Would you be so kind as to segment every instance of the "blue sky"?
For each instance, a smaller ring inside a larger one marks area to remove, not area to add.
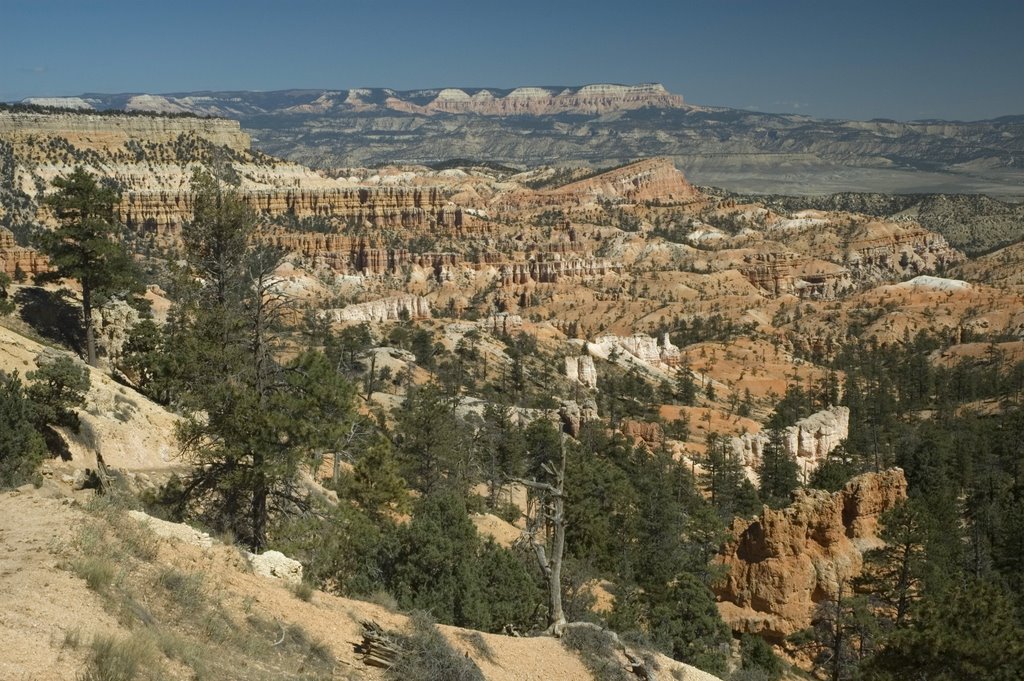
[[[376,87],[403,89],[449,86],[571,85],[598,82],[660,82],[695,103],[843,118],[974,119],[1024,113],[1024,0],[963,2],[904,0],[839,2],[835,0],[579,1],[346,0],[204,1],[0,0],[0,100],[90,92],[164,92],[202,90]]]

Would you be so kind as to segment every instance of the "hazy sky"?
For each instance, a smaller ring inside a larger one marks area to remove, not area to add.
[[[503,0],[361,0],[199,1],[0,0],[0,100],[91,92],[164,92],[204,90],[377,87],[404,89],[449,86],[575,85],[597,82],[661,82],[693,103],[860,119],[876,117],[974,119],[1024,113],[1024,0],[885,0],[707,0],[702,2],[629,0]]]

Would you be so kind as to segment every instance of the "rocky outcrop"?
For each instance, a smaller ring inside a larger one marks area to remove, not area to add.
[[[612,355],[625,353],[631,357],[647,365],[669,367],[678,366],[681,359],[680,349],[672,344],[667,333],[662,336],[660,343],[656,338],[643,334],[636,334],[626,337],[607,335],[596,338],[594,342],[587,345],[588,351],[594,356],[604,359],[609,359]]]
[[[739,271],[754,285],[773,296],[792,294],[804,299],[831,300],[853,288],[854,283],[849,270],[843,266],[791,252],[778,252],[760,251],[745,255]]]
[[[629,419],[624,419],[620,425],[620,431],[626,436],[651,446],[657,446],[663,443],[665,438],[664,431],[660,424],[653,422],[648,422]]]
[[[517,314],[503,313],[495,313],[484,319],[479,321],[478,326],[482,329],[494,335],[502,335],[506,336],[514,332],[522,329],[523,324],[523,320],[521,316]]]
[[[349,305],[343,308],[327,310],[320,313],[332,322],[377,322],[396,321],[406,318],[414,320],[431,318],[431,311],[429,303],[424,297],[412,295],[403,295],[362,303]]]
[[[597,389],[597,372],[592,358],[588,355],[565,358],[565,373],[567,378],[571,381],[575,381],[591,389]]]
[[[563,203],[569,196],[582,203],[595,202],[600,199],[613,201],[618,200],[634,203],[646,201],[673,202],[688,202],[703,198],[702,194],[686,180],[682,172],[678,170],[669,158],[651,158],[635,162],[540,194],[541,198],[555,199]]]
[[[151,532],[159,537],[170,539],[206,549],[211,548],[214,544],[214,539],[207,533],[196,529],[184,523],[174,523],[153,517],[141,511],[129,510],[126,514],[131,518],[145,525]]]
[[[867,223],[846,243],[845,264],[860,280],[877,281],[929,273],[963,261],[964,255],[949,245],[944,237],[913,224],[905,225],[894,223]]]
[[[46,256],[31,248],[17,246],[13,233],[6,229],[0,227],[0,272],[8,275],[13,279],[20,272],[29,277],[50,270],[49,262]]]
[[[510,262],[501,266],[500,281],[503,286],[510,286],[533,283],[540,284],[555,284],[566,279],[572,280],[587,279],[605,275],[622,273],[624,265],[599,258],[572,258],[563,260],[557,255],[548,260],[532,260],[528,262]]]
[[[446,192],[439,188],[387,187],[311,187],[291,189],[242,189],[241,197],[258,214],[270,217],[289,216],[298,220],[318,218],[383,228],[399,228],[453,233],[469,226],[472,220],[461,208],[448,203]],[[138,190],[125,192],[120,205],[120,219],[130,227],[156,233],[177,228],[193,214],[191,193],[183,189],[178,191],[156,190]]]
[[[596,402],[588,398],[579,403],[571,400],[563,400],[557,412],[564,431],[574,437],[578,435],[583,424],[590,421],[596,421],[599,417]]]
[[[787,454],[795,458],[805,480],[849,434],[849,409],[844,406],[834,406],[813,414],[786,428],[782,434],[783,446]],[[756,469],[760,464],[763,451],[768,441],[768,436],[763,432],[733,436],[731,440],[732,448],[741,458],[748,469]]]
[[[519,285],[529,283],[552,284],[565,279],[578,279],[599,277],[624,271],[621,264],[594,257],[562,259],[559,254],[542,255],[541,259],[522,262],[511,262],[501,265],[499,280],[503,286]]]
[[[728,573],[714,588],[722,617],[735,632],[756,634],[774,642],[810,626],[813,612],[818,604],[835,597],[841,584],[848,588],[849,582],[860,574],[863,566],[862,551],[880,544],[877,534],[878,516],[907,499],[907,482],[901,469],[893,469],[878,473],[867,473],[853,479],[840,491],[833,493],[816,490],[796,490],[792,505],[780,510],[764,509],[760,516],[752,520],[735,519],[731,531],[731,537],[716,559]]]
[[[260,554],[247,553],[248,560],[255,574],[272,579],[277,579],[292,585],[296,585],[302,583],[303,571],[301,563],[277,551],[271,550]]]

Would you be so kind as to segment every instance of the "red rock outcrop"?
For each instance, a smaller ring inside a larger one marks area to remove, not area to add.
[[[50,270],[48,258],[43,254],[31,248],[18,246],[12,232],[4,228],[0,228],[0,272],[4,273],[13,278],[19,270],[29,277]]]
[[[852,479],[840,492],[830,493],[818,490],[798,490],[791,505],[781,510],[764,509],[760,517],[750,520],[735,519],[732,529],[732,538],[724,547],[716,560],[728,571],[726,578],[715,587],[720,613],[727,624],[736,632],[757,634],[777,643],[788,635],[808,627],[816,605],[836,596],[840,583],[846,584],[861,573],[863,565],[862,551],[880,544],[877,534],[878,515],[906,500],[907,484],[902,469],[891,469],[880,473],[867,473]]]
[[[657,446],[664,442],[664,431],[660,424],[653,422],[648,422],[629,419],[625,419],[621,422],[620,431],[625,435],[636,441],[640,441],[652,446]]]
[[[575,197],[580,200],[619,199],[631,202],[653,201],[672,202],[687,202],[702,198],[702,194],[686,180],[682,172],[678,170],[669,158],[651,158],[642,160],[589,178],[568,184],[545,194],[556,195],[564,202],[567,197]]]

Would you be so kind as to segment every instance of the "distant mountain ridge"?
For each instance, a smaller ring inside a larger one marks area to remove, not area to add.
[[[100,109],[143,110],[227,117],[238,120],[260,150],[308,165],[325,169],[393,163],[428,164],[459,158],[522,166],[579,164],[601,167],[649,156],[670,156],[695,182],[742,192],[809,195],[851,191],[895,193],[979,193],[1024,198],[1024,114],[983,121],[844,121],[693,105],[658,84],[623,85],[597,84],[578,87],[444,88],[402,91],[384,88],[282,90],[270,92],[196,92],[161,94],[88,94],[66,98],[33,98],[27,103]]]
[[[648,107],[682,108],[686,106],[680,95],[670,93],[659,83],[634,85],[596,84],[575,87],[557,86],[503,88],[447,88],[400,91],[387,88],[361,88],[337,90],[290,90],[270,92],[213,92],[156,94],[84,94],[78,97],[28,98],[24,103],[74,108],[140,110],[234,117],[264,114],[321,114],[333,110],[359,112],[388,110],[429,115],[439,113],[504,116],[521,115],[549,115],[566,113],[597,114]]]

